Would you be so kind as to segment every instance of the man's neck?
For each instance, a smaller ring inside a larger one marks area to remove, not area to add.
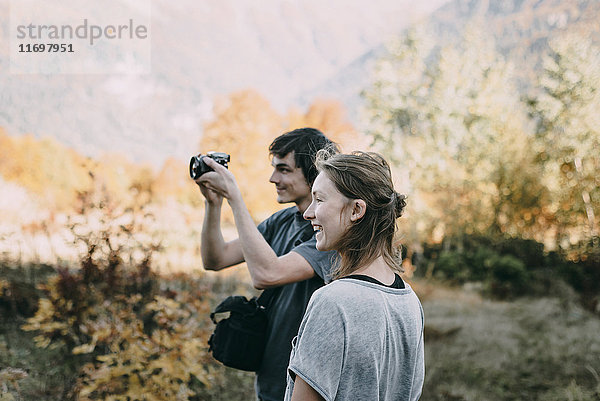
[[[311,202],[312,201],[310,197],[309,199],[301,201],[302,202],[295,202],[299,212],[302,214],[303,214],[306,209],[307,209]]]

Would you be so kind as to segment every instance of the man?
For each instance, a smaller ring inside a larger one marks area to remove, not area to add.
[[[296,334],[312,293],[323,285],[328,276],[334,252],[318,252],[312,225],[301,216],[311,202],[311,186],[317,174],[314,164],[315,155],[318,149],[336,146],[318,130],[311,128],[302,128],[284,134],[275,139],[269,148],[272,159],[273,172],[269,181],[276,185],[278,203],[295,203],[295,205],[275,213],[256,227],[245,204],[234,176],[230,171],[209,158],[202,159],[216,171],[206,173],[196,180],[205,199],[205,216],[202,233],[201,253],[205,269],[220,270],[246,261],[254,287],[274,292],[269,311],[269,323],[266,347],[261,368],[256,375],[255,387],[259,400],[272,401],[283,401],[286,384],[286,371],[291,350],[291,341]],[[229,242],[224,241],[220,226],[222,199],[226,198],[232,210],[239,238]]]

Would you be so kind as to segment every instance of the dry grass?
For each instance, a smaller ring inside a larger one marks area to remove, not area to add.
[[[600,399],[600,319],[586,311],[567,298],[551,298],[523,299],[513,302],[496,302],[479,299],[472,294],[450,289],[432,288],[428,284],[424,287],[430,289],[423,298],[426,322],[426,380],[422,400],[596,400]]]

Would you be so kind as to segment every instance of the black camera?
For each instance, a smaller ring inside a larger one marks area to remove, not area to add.
[[[189,168],[190,177],[195,180],[205,173],[214,170],[206,164],[201,160],[205,157],[209,157],[225,167],[228,168],[228,164],[227,164],[230,160],[230,155],[226,154],[226,153],[210,151],[205,155],[200,154],[191,158]]]

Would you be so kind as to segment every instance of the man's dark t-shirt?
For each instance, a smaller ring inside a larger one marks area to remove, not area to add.
[[[269,310],[269,324],[267,336],[267,343],[261,368],[257,373],[255,387],[260,400],[273,401],[281,401],[284,397],[286,385],[286,373],[292,346],[291,341],[296,336],[310,297],[315,290],[323,286],[328,277],[335,252],[321,252],[316,249],[316,241],[313,229],[309,221],[304,219],[295,206],[277,212],[261,223],[257,227],[265,239],[279,257],[292,251],[296,252],[305,258],[315,271],[315,276],[311,279],[266,290],[275,292]]]

